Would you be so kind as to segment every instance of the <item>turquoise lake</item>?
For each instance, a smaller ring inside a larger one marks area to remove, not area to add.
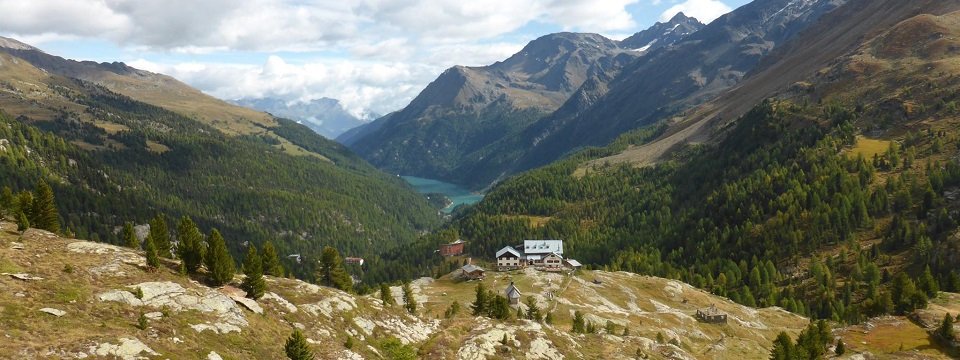
[[[415,188],[418,192],[423,194],[432,193],[440,193],[445,195],[453,202],[447,207],[441,210],[448,214],[455,208],[460,205],[471,205],[477,203],[483,198],[482,194],[472,192],[467,189],[455,184],[447,183],[442,181],[411,176],[402,176],[402,178]]]

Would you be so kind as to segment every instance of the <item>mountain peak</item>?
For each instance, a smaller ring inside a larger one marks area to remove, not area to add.
[[[15,39],[0,36],[0,48],[4,48],[16,50],[32,50],[39,51],[39,49]]]
[[[668,22],[669,23],[676,23],[691,20],[698,20],[694,18],[686,16],[682,11],[674,15]]]
[[[688,35],[698,31],[705,26],[695,18],[686,16],[683,12],[679,12],[666,23],[658,22],[649,28],[633,35],[620,42],[620,46],[624,48],[631,49],[647,53],[656,49],[671,45],[681,40]]]

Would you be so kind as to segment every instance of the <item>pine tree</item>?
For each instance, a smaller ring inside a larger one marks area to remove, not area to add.
[[[397,304],[393,296],[389,286],[385,283],[380,283],[380,297],[384,305],[392,306]]]
[[[264,274],[278,277],[282,277],[284,273],[278,254],[272,242],[267,241],[263,246],[262,251],[262,258],[263,264],[262,266]]]
[[[403,292],[403,296],[404,306],[409,313],[414,314],[416,313],[418,305],[415,298],[409,282],[405,282],[402,287]]]
[[[148,236],[145,241],[144,247],[145,251],[146,262],[149,267],[153,269],[157,269],[160,265],[160,261],[152,236]]]
[[[545,323],[551,325],[552,325],[554,321],[553,317],[552,312],[548,312],[545,317],[544,320]]]
[[[605,325],[604,329],[607,334],[614,334],[616,329],[616,324],[609,320],[608,320]]]
[[[842,356],[845,352],[845,345],[842,340],[843,339],[839,339],[836,345],[835,350],[835,354],[838,356]]]
[[[138,317],[138,321],[136,327],[141,330],[145,330],[148,326],[148,320],[144,313],[142,311]]]
[[[204,254],[203,237],[196,225],[189,217],[184,216],[181,220],[177,228],[178,236],[178,243],[177,245],[178,255],[182,262],[184,270],[189,274],[193,274],[197,273],[203,262]]]
[[[243,264],[243,271],[246,276],[241,285],[241,289],[247,292],[247,297],[257,300],[264,295],[266,284],[263,276],[262,265],[262,261],[254,245],[250,244],[246,257]]]
[[[320,266],[316,275],[318,282],[324,286],[333,287],[345,291],[350,291],[352,286],[352,280],[344,268],[342,259],[338,251],[330,246],[325,246],[321,253]]]
[[[0,192],[0,216],[7,214],[14,210],[14,204],[15,198],[13,193],[10,187],[4,186]]]
[[[586,328],[584,316],[580,311],[575,311],[573,320],[572,325],[572,332],[577,333],[586,333]],[[663,336],[659,334],[658,339]]]
[[[932,298],[936,297],[940,289],[938,284],[936,280],[933,276],[930,269],[929,265],[925,267],[925,270],[918,280],[917,284],[919,289],[925,293],[928,297]]]
[[[125,222],[123,227],[122,234],[125,246],[134,249],[140,249],[140,242],[137,236],[132,222]]]
[[[487,292],[482,282],[478,282],[476,289],[476,298],[474,302],[471,306],[472,310],[473,310],[472,314],[475,316],[481,316],[486,314],[488,301],[487,296]]]
[[[172,255],[171,250],[172,246],[168,227],[166,219],[162,214],[157,214],[150,222],[150,230],[149,235],[153,240],[154,245],[159,256],[166,258],[170,258]]]
[[[535,299],[531,296],[528,296],[526,302],[527,307],[526,318],[530,320],[533,320],[538,322],[542,321],[542,315],[540,310],[536,303]]]
[[[455,316],[459,313],[460,309],[460,304],[458,301],[454,301],[450,306],[444,313],[444,317],[448,319],[453,317]]]
[[[774,343],[770,358],[772,360],[786,360],[801,359],[795,355],[793,340],[792,342],[788,334],[784,332],[780,332]],[[658,343],[662,335],[658,333]]]
[[[215,286],[221,286],[230,282],[233,278],[235,270],[235,264],[226,246],[225,240],[217,229],[213,229],[210,235],[207,239],[207,252],[204,263],[209,273],[211,283]]]
[[[488,316],[492,318],[502,320],[508,320],[512,316],[509,301],[506,297],[498,295],[488,293],[488,298],[493,299],[488,306]]]
[[[948,312],[944,317],[944,318],[940,326],[936,331],[937,335],[948,342],[953,341],[955,337],[955,333],[953,328],[954,320]]]
[[[32,209],[32,223],[36,228],[56,233],[60,233],[60,227],[59,216],[54,197],[53,192],[49,185],[42,179],[38,183],[36,189],[36,195],[33,200]]]
[[[17,231],[22,233],[23,232],[30,228],[31,225],[27,215],[23,212],[22,211],[18,213],[17,220]]]
[[[314,355],[311,350],[305,338],[299,329],[295,329],[286,342],[284,349],[287,357],[292,360],[310,360],[314,359]]]

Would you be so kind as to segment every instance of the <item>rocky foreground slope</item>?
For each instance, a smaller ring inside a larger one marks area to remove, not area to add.
[[[392,337],[417,350],[418,357],[432,359],[545,359],[582,358],[629,359],[641,354],[649,358],[693,359],[732,358],[755,359],[766,358],[773,338],[782,330],[795,335],[809,320],[776,308],[751,309],[675,281],[620,272],[589,271],[573,276],[533,272],[493,273],[484,281],[488,288],[499,290],[511,281],[554,316],[553,326],[520,319],[504,322],[468,315],[476,282],[457,282],[450,279],[420,279],[412,284],[421,306],[417,316],[407,314],[401,306],[385,306],[377,296],[358,296],[296,280],[269,277],[267,294],[257,302],[243,298],[243,292],[231,286],[214,289],[176,273],[173,261],[156,271],[147,271],[142,254],[116,246],[63,238],[33,228],[20,235],[13,224],[0,221],[0,359],[48,359],[114,358],[131,359],[282,359],[284,341],[295,327],[303,330],[319,359],[377,359],[385,357],[383,345]],[[584,335],[570,333],[571,316],[576,309],[586,314],[586,319],[602,328],[610,321],[616,328],[615,332]],[[729,323],[721,325],[700,323],[693,318],[696,309],[712,305],[730,315]],[[442,313],[456,300],[464,310],[447,320]],[[144,330],[137,326],[141,313],[147,320]],[[393,288],[396,298],[401,301],[400,288]]]

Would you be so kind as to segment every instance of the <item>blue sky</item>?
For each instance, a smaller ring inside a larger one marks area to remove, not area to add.
[[[507,57],[538,36],[559,31],[595,32],[618,40],[682,11],[706,23],[749,0],[353,0],[0,0],[0,14],[8,14],[0,24],[0,35],[16,38],[56,55],[79,60],[122,61],[139,68],[171,75],[212,95],[226,99],[246,97],[277,97],[292,101],[305,101],[322,97],[338,98],[348,110],[360,116],[371,113],[383,114],[403,107],[444,69],[454,65],[482,66]]]

